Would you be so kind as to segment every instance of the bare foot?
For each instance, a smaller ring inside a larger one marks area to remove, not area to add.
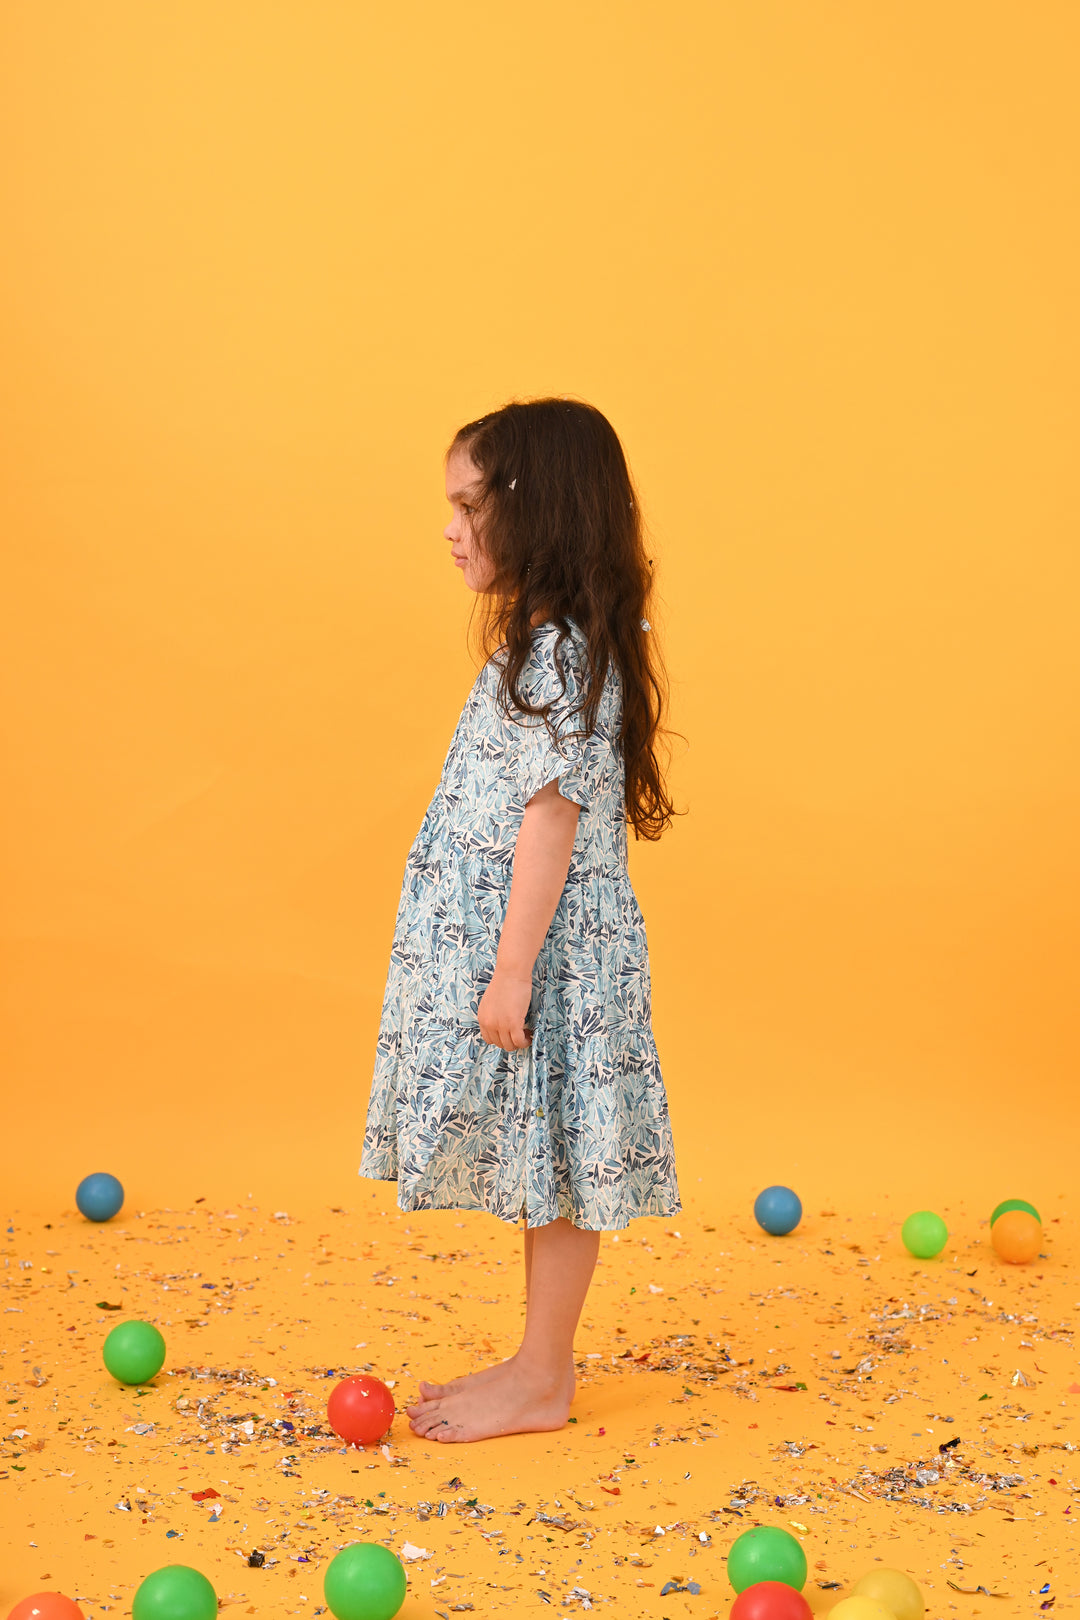
[[[460,1381],[461,1386],[438,1398],[424,1400],[417,1408],[410,1408],[410,1427],[417,1435],[441,1442],[465,1442],[514,1433],[557,1429],[565,1426],[574,1395],[575,1383],[572,1361],[558,1382],[521,1369],[512,1376],[500,1376],[480,1384],[470,1377]]]
[[[505,1376],[514,1369],[517,1359],[516,1354],[503,1361],[469,1374],[460,1376],[445,1383],[441,1383],[425,1380],[418,1381],[421,1397],[418,1407],[425,1402],[442,1397],[465,1388],[486,1383]],[[410,1407],[406,1409],[411,1413],[415,1408]]]
[[[471,1374],[464,1375],[442,1384],[425,1380],[418,1381],[421,1394],[420,1402],[405,1409],[411,1416],[418,1412],[424,1403],[439,1399],[462,1390],[484,1384],[519,1373],[518,1356],[517,1351],[512,1357]],[[573,1370],[573,1356],[568,1357],[568,1376],[572,1389],[574,1385]]]

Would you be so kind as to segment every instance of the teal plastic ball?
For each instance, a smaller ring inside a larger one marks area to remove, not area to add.
[[[119,1324],[107,1335],[103,1347],[103,1358],[108,1371],[120,1382],[131,1385],[146,1383],[153,1379],[162,1368],[166,1355],[166,1344],[163,1336],[154,1325],[137,1319]]]
[[[135,1593],[132,1609],[133,1620],[217,1620],[218,1600],[213,1585],[201,1572],[189,1566],[175,1564],[163,1566],[146,1577]]]
[[[390,1549],[374,1542],[360,1542],[346,1547],[329,1562],[324,1577],[324,1592],[327,1604],[337,1620],[392,1620],[403,1604],[407,1589],[407,1578],[403,1564]]]
[[[904,1245],[913,1256],[926,1259],[935,1257],[946,1245],[948,1238],[948,1228],[941,1217],[931,1211],[919,1211],[908,1216],[903,1225],[901,1235]]]
[[[89,1174],[78,1185],[75,1196],[77,1207],[86,1218],[96,1222],[103,1222],[113,1217],[123,1205],[124,1191],[120,1181],[113,1175],[103,1172]]]
[[[771,1235],[785,1235],[795,1229],[801,1219],[802,1207],[800,1199],[791,1189],[784,1186],[777,1185],[768,1187],[757,1196],[752,1210],[759,1225]]]
[[[781,1582],[801,1592],[807,1576],[807,1559],[800,1542],[786,1530],[775,1526],[756,1526],[739,1535],[729,1551],[727,1562],[728,1577],[737,1594],[758,1582]]]

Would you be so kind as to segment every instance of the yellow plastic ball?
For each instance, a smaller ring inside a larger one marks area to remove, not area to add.
[[[876,1598],[863,1595],[851,1595],[833,1606],[828,1612],[828,1620],[897,1620],[892,1611]]]
[[[924,1620],[925,1606],[920,1588],[910,1576],[900,1570],[882,1567],[869,1571],[854,1585],[853,1594],[869,1597],[882,1604],[895,1616],[895,1620]]]

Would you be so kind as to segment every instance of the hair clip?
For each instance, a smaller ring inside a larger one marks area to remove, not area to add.
[[[512,491],[514,489],[517,481],[517,476],[515,479],[510,482],[508,486]]]
[[[640,622],[642,630],[648,632],[652,628],[648,620],[643,618]]]

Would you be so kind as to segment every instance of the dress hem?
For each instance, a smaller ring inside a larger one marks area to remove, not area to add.
[[[399,1184],[398,1207],[405,1213],[458,1210],[491,1214],[505,1223],[515,1225],[526,1216],[524,1208],[516,1215],[510,1215],[481,1202],[471,1203],[458,1202],[436,1203],[425,1197],[409,1199],[406,1194],[403,1199],[398,1176],[376,1175],[360,1170],[357,1174],[366,1179]],[[631,1220],[656,1216],[667,1218],[683,1213],[684,1207],[678,1197],[672,1202],[657,1194],[647,1202],[645,1207],[631,1211],[621,1223],[596,1228],[588,1226],[576,1219],[572,1204],[564,1195],[557,1195],[558,1213],[549,1219],[566,1218],[581,1230],[598,1231],[622,1231],[628,1227]],[[549,1224],[546,1220],[533,1225],[538,1226]]]

